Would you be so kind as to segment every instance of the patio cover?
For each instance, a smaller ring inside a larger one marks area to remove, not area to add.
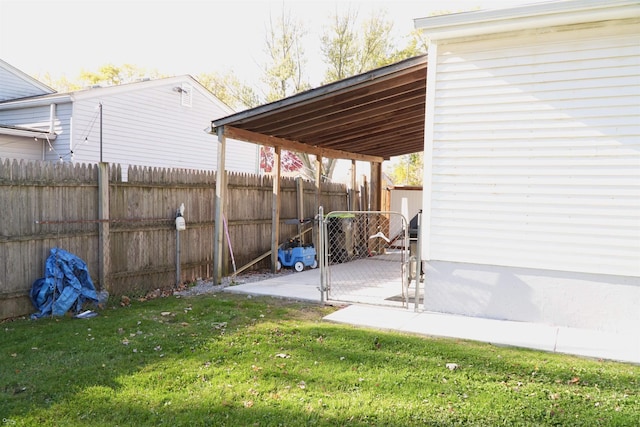
[[[211,133],[217,134],[221,146],[218,152],[218,173],[216,189],[216,246],[214,250],[214,280],[221,278],[223,238],[221,223],[226,187],[224,180],[224,155],[227,138],[276,147],[275,165],[279,165],[280,149],[315,155],[318,167],[323,157],[370,162],[372,166],[372,176],[373,196],[379,204],[381,177],[381,162],[392,157],[423,151],[426,96],[427,55],[418,56],[300,93],[277,101],[214,120],[211,124]],[[272,240],[272,254],[277,254],[279,223],[279,168],[274,179],[274,190]],[[316,186],[319,193],[319,172],[317,172]],[[272,270],[275,266],[277,255],[272,257]]]
[[[367,161],[383,161],[395,156],[423,151],[424,142],[425,103],[427,56],[421,55],[313,89],[267,104],[212,121],[212,129],[217,130],[222,129],[226,137],[297,151],[302,151],[327,157]]]

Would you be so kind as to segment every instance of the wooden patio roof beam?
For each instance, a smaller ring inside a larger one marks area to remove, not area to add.
[[[318,157],[324,157],[342,159],[346,159],[369,162],[381,163],[385,160],[383,157],[354,153],[335,149],[323,148],[306,144],[300,142],[258,133],[235,127],[223,125],[222,130],[223,134],[228,138],[234,139],[257,144],[275,147],[280,147],[289,151],[302,152],[315,155]]]

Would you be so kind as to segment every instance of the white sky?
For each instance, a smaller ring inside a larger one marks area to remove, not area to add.
[[[534,0],[390,0],[346,1],[324,0],[234,0],[0,0],[0,58],[31,76],[49,74],[55,79],[65,76],[73,82],[82,70],[93,71],[106,64],[122,65],[126,63],[168,75],[197,74],[211,72],[233,72],[245,83],[257,90],[261,85],[262,69],[265,63],[265,36],[271,14],[275,22],[283,9],[290,11],[292,17],[302,22],[306,29],[305,47],[311,86],[318,87],[324,72],[319,47],[323,28],[331,15],[349,8],[357,10],[359,19],[365,19],[375,12],[383,10],[394,25],[394,36],[399,42],[414,29],[414,19],[429,16],[436,12],[459,12],[468,10],[500,8],[538,2]],[[336,169],[335,180],[348,182],[348,162]]]
[[[259,86],[261,71],[264,64],[265,34],[271,13],[275,21],[284,7],[295,18],[302,22],[308,32],[305,42],[312,87],[319,85],[324,69],[320,62],[319,39],[324,25],[331,14],[349,7],[358,10],[361,20],[382,9],[393,22],[397,40],[407,35],[414,27],[413,19],[428,16],[435,11],[457,12],[465,10],[507,7],[536,0],[488,0],[358,1],[310,0],[286,1],[250,0],[126,0],[0,0],[0,58],[29,75],[43,75],[48,72],[54,79],[63,76],[74,81],[82,70],[95,71],[103,64],[121,65],[127,63],[169,75],[190,74],[194,76],[204,72],[233,72],[244,82],[254,87]]]

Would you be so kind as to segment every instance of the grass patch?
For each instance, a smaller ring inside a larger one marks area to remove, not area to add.
[[[150,426],[387,426],[435,425],[522,426],[568,425],[577,426],[640,426],[639,366],[458,340],[428,338],[338,325],[320,321],[333,308],[269,298],[254,298],[224,293],[190,298],[161,298],[144,302],[132,301],[130,306],[104,309],[99,317],[88,319],[66,318],[16,321],[0,324],[0,418],[4,425],[33,426],[104,426],[127,425]],[[445,365],[453,363],[458,367],[450,369]]]

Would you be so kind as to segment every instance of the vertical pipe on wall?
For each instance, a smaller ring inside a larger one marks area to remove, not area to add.
[[[103,109],[102,102],[100,102],[99,105],[99,135],[100,157],[100,162],[103,162]]]

